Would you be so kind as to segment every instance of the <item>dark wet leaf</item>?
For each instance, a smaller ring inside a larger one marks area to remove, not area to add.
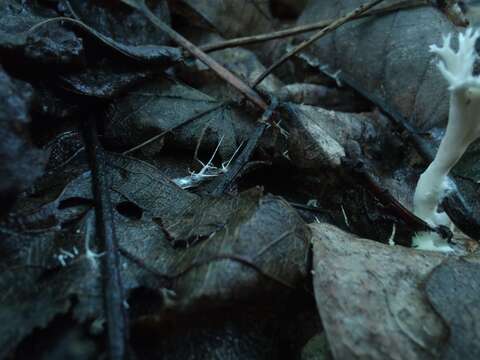
[[[68,88],[79,94],[87,96],[96,97],[105,99],[114,98],[125,92],[129,88],[147,79],[152,73],[151,71],[139,69],[138,70],[132,69],[119,68],[109,64],[106,66],[101,66],[87,69],[77,74],[63,76],[62,79]]]
[[[466,152],[452,171],[455,180],[458,188],[463,196],[465,202],[476,219],[480,218],[480,172],[479,162],[478,160],[479,156],[480,142],[476,141],[468,148]]]
[[[56,316],[65,313],[71,309],[73,302],[77,302],[74,310],[77,320],[82,321],[100,316],[102,307],[100,272],[83,256],[76,258],[76,251],[83,251],[80,226],[62,231],[48,231],[41,234],[22,234],[4,230],[0,230],[2,238],[2,254],[5,249],[5,244],[14,243],[17,248],[15,252],[11,251],[2,263],[0,282],[5,290],[1,297],[0,318],[3,324],[0,328],[1,349],[0,357],[4,357],[27,335],[35,328],[43,328]],[[65,260],[59,260],[63,254]],[[69,266],[62,266],[63,261]],[[87,235],[94,237],[93,232]],[[72,255],[65,256],[66,252]]]
[[[152,26],[148,20],[142,15],[128,6],[120,4],[115,5],[101,2],[70,1],[65,0],[64,5],[68,10],[69,15],[75,17],[69,23],[84,30],[98,42],[119,53],[138,62],[157,65],[156,71],[160,72],[161,68],[173,64],[181,59],[181,53],[178,49],[166,46],[167,38],[165,34]],[[63,75],[62,79],[68,88],[82,95],[104,98],[114,98],[124,91],[148,77],[152,76],[153,72],[152,68],[140,67],[129,62],[122,64],[117,61],[112,60],[109,52],[97,55],[103,57],[102,62],[93,57],[93,52],[88,52],[89,56],[88,69],[77,73]],[[169,15],[168,8],[165,3],[160,3],[152,10],[158,17],[169,23]]]
[[[10,78],[0,66],[0,174],[0,200],[3,204],[0,214],[7,211],[18,193],[31,186],[36,178],[42,175],[45,163],[46,157],[44,153],[32,144],[30,130],[30,107],[33,90],[29,84]]]
[[[275,18],[272,16],[268,2],[260,0],[228,0],[224,1],[216,0],[185,0],[172,2],[172,12],[179,14],[184,20],[187,25],[181,28],[181,32],[189,39],[196,44],[205,44],[201,37],[214,34],[217,38],[211,37],[207,44],[217,43],[223,39],[227,39],[271,32],[275,30],[276,22]],[[250,46],[248,48],[255,51],[260,60],[266,64],[268,64],[272,61],[273,53],[277,44],[277,41],[269,41]],[[240,47],[227,52],[227,54],[232,52],[241,51]],[[220,55],[215,58],[218,60],[223,57]],[[216,54],[214,52],[209,55]]]
[[[477,141],[472,144],[456,166],[453,171],[457,174],[467,179],[477,183],[480,181],[480,165],[478,159],[480,156],[480,142]]]
[[[314,263],[314,284],[316,301],[334,358],[343,359],[393,359],[397,358],[420,359],[438,359],[442,352],[448,332],[441,319],[430,306],[420,287],[430,272],[445,260],[445,256],[437,253],[419,252],[398,246],[394,247],[359,238],[328,224],[315,224],[310,227],[313,233]]]
[[[175,278],[176,306],[186,311],[209,299],[214,304],[247,299],[250,291],[256,292],[268,286],[277,285],[295,287],[305,275],[306,256],[308,235],[299,216],[283,200],[273,197],[263,197],[258,189],[245,192],[236,197],[212,198],[202,198],[180,189],[158,174],[152,177],[152,167],[140,162],[133,162],[123,158],[116,158],[115,163],[126,171],[114,184],[114,191],[146,211],[144,216],[151,217],[152,225],[157,223],[156,232],[162,229],[168,240],[163,252],[147,251],[139,246],[150,246],[148,241],[143,241],[144,245],[131,241],[138,226],[132,222],[130,231],[120,230],[120,244],[144,261],[170,277]],[[194,244],[196,239],[201,241],[199,245],[175,251],[170,241],[189,240]],[[277,261],[280,257],[285,260],[281,263]]]
[[[225,1],[217,0],[183,0],[174,6],[180,11],[184,11],[191,20],[194,13],[197,17],[198,24],[205,23],[216,30],[223,36],[228,38],[233,37],[244,36],[271,31],[273,28],[272,24],[273,22],[267,2],[256,0],[251,1],[247,0],[229,0]]]
[[[297,287],[306,276],[307,245],[308,231],[303,227],[301,219],[281,199],[270,197],[261,198],[251,192],[243,195],[247,203],[239,203],[223,229],[219,231],[204,244],[186,252],[181,264],[177,264],[176,268],[186,272],[185,265],[190,266],[195,263],[199,264],[198,268],[178,280],[176,292],[184,297],[180,302],[180,306],[189,307],[198,302],[206,305],[217,302],[245,301],[265,296],[265,291],[274,293],[279,284],[283,290]],[[238,258],[245,259],[240,262]],[[200,288],[199,283],[203,284]]]
[[[281,199],[270,196],[263,196],[261,190],[255,189],[233,197],[203,198],[180,189],[154,167],[141,161],[112,154],[109,158],[109,171],[112,178],[112,201],[115,212],[114,220],[120,247],[124,256],[121,265],[124,287],[128,292],[138,288],[150,288],[161,293],[164,304],[156,315],[161,318],[164,312],[193,312],[208,307],[229,306],[234,303],[270,298],[269,292],[287,292],[299,285],[306,276],[306,256],[308,248],[308,232],[299,216]],[[29,217],[38,221],[49,214],[56,220],[53,225],[41,228],[36,222],[26,222],[20,227],[6,224],[0,229],[3,239],[0,251],[4,259],[0,280],[4,289],[0,311],[1,326],[2,354],[7,354],[27,335],[35,328],[43,328],[56,316],[71,310],[79,322],[102,318],[102,296],[99,267],[101,258],[87,257],[87,245],[94,251],[96,247],[94,214],[91,205],[92,198],[90,172],[86,171],[65,185],[56,184],[61,190],[59,197],[46,196],[43,203],[38,204],[38,196],[44,193],[50,182],[39,183],[36,194],[32,194],[32,202],[37,204],[37,211],[32,213],[28,198],[24,198],[16,210],[19,218],[25,217],[21,209],[28,209]],[[57,171],[69,173],[68,166]],[[7,324],[18,324],[13,328]]]
[[[82,67],[88,67],[74,73],[70,68],[68,73],[61,74],[62,85],[79,94],[101,98],[110,98],[118,96],[124,90],[152,74],[153,70],[128,62],[122,64],[117,61],[127,57],[143,64],[147,63],[159,66],[155,69],[161,72],[161,68],[173,64],[181,59],[181,51],[176,48],[165,46],[166,38],[163,33],[154,29],[143,16],[125,6],[110,6],[106,3],[94,2],[90,3],[80,2],[71,6],[67,0],[59,8],[68,8],[67,14],[81,19],[59,17],[57,13],[50,11],[46,18],[36,17],[30,20],[30,26],[25,30],[11,35],[28,40],[35,34],[46,34],[53,37],[50,33],[67,25],[77,30],[81,30],[89,35],[85,40],[88,45],[84,55],[82,46]],[[36,51],[34,60],[41,63],[52,62],[49,57],[57,58],[63,54],[49,53],[39,45],[35,44],[31,47]],[[163,19],[169,22],[168,8],[162,2],[153,10]],[[108,46],[100,52],[96,43]],[[120,53],[123,57],[117,58],[111,54]],[[55,38],[61,41],[61,37],[56,34]],[[27,43],[25,52],[31,48]],[[55,44],[48,44],[52,49]],[[67,46],[65,40],[61,45]],[[109,53],[106,49],[114,50]]]
[[[77,131],[72,130],[61,133],[57,136],[45,146],[49,152],[49,158],[47,166],[47,170],[51,171],[58,170],[63,167],[67,167],[67,165],[71,165],[71,162],[77,159],[79,163],[87,164],[84,156],[82,157],[85,148],[81,134]]]
[[[180,60],[182,55],[180,50],[177,48],[168,46],[149,44],[127,45],[117,41],[105,35],[83,22],[73,18],[56,17],[36,23],[34,29],[43,27],[47,27],[51,24],[60,23],[67,23],[77,27],[93,37],[101,44],[106,45],[107,47],[124,56],[142,63],[161,65],[168,65]]]
[[[448,325],[450,332],[445,352],[442,357],[444,359],[478,359],[480,356],[480,340],[478,335],[480,327],[479,297],[480,291],[480,264],[476,262],[471,262],[467,260],[454,260],[452,259],[435,268],[431,274],[426,284],[426,290],[429,300],[435,309]]]
[[[72,24],[79,26],[95,37],[102,43],[106,45],[128,57],[144,63],[164,65],[181,60],[181,50],[166,45],[168,39],[166,35],[154,26],[139,12],[131,10],[129,6],[93,1],[79,1],[63,0],[74,19],[70,20]],[[166,3],[160,2],[152,9],[153,13],[165,22],[170,24],[170,16]]]
[[[164,33],[152,25],[149,20],[139,12],[124,4],[119,1],[114,2],[89,0],[62,0],[78,19],[82,21],[106,37],[110,38],[117,42],[127,46],[131,46],[154,45],[158,46],[167,44],[168,36]],[[150,7],[151,11],[163,21],[170,24],[170,15],[167,3],[163,1],[159,1]]]
[[[253,125],[249,117],[233,107],[226,106],[218,108],[221,102],[195,89],[173,80],[159,79],[136,89],[117,101],[111,106],[108,116],[106,136],[112,143],[126,147],[133,147],[158,134],[176,127],[199,114],[203,113],[210,109],[215,110],[171,132],[174,138],[169,142],[184,149],[193,150],[200,144],[207,151],[213,151],[222,138],[219,153],[224,160],[228,160],[252,129]],[[163,146],[162,142],[158,141],[145,148],[150,152],[156,153]]]
[[[65,29],[58,24],[53,24],[48,27],[36,29],[35,31],[29,32],[30,28],[40,22],[52,17],[59,16],[56,12],[40,6],[36,3],[14,0],[1,0],[0,3],[1,14],[0,19],[0,52],[8,58],[13,56],[22,58],[36,63],[45,64],[80,64],[83,59],[84,52],[83,41],[71,31]]]
[[[308,51],[306,57],[311,64],[319,66],[328,65],[328,71],[333,74],[340,69],[340,75],[352,80],[369,94],[383,100],[389,107],[398,111],[406,118],[410,118],[419,128],[426,129],[444,124],[448,115],[448,94],[446,84],[432,60],[434,56],[428,51],[430,44],[441,44],[441,34],[455,32],[455,28],[441,12],[429,5],[350,22],[317,42]],[[361,0],[350,0],[332,1],[315,0],[309,2],[299,21],[300,24],[312,23],[323,19],[334,19],[357,7],[365,1]]]

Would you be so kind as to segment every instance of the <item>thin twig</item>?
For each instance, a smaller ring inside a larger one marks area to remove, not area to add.
[[[168,35],[177,45],[181,46],[206,65],[219,76],[244,95],[245,97],[258,106],[264,111],[268,110],[268,105],[260,96],[260,95],[247,84],[215,60],[209,56],[199,48],[174,30],[158,18],[147,6],[144,0],[124,0],[124,2],[142,12],[147,18],[153,24]]]
[[[125,151],[121,154],[127,155],[144,147],[161,138],[167,134],[202,117],[211,113],[227,105],[224,103],[218,104],[219,105],[199,113],[176,125],[171,127],[141,143],[128,150]]]
[[[333,31],[347,22],[353,19],[376,5],[380,3],[385,0],[373,0],[369,2],[360,6],[346,15],[340,17],[329,25],[313,35],[310,39],[306,40],[297,46],[274,63],[261,74],[254,82],[251,86],[254,88],[260,83],[274,70],[279,66],[292,57],[307,47],[320,38],[329,33]]]
[[[322,29],[330,25],[337,20],[333,19],[327,19],[315,23],[304,25],[294,27],[278,31],[250,36],[242,37],[205,45],[201,46],[200,49],[207,53],[222,50],[228,48],[237,47],[255,44],[272,40],[294,36],[300,34]],[[429,0],[407,0],[392,4],[389,4],[377,9],[373,9],[367,12],[356,15],[351,19],[358,19],[366,17],[385,14],[404,9],[429,5],[431,4]]]
[[[85,125],[85,135],[92,171],[92,183],[95,202],[96,226],[97,237],[101,248],[105,253],[103,264],[104,308],[107,325],[108,350],[110,359],[128,359],[128,330],[127,317],[125,313],[125,300],[120,271],[112,206],[110,196],[110,187],[105,153],[98,142],[95,120],[92,115]]]
[[[236,178],[243,168],[248,162],[252,156],[255,149],[267,126],[266,123],[259,123],[253,131],[252,135],[249,138],[244,148],[237,159],[235,161],[229,168],[227,172],[224,176],[218,178],[219,182],[211,193],[211,195],[216,196],[220,196],[226,191]]]

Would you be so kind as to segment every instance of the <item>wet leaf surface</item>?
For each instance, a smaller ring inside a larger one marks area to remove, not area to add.
[[[290,156],[294,162],[303,168],[339,167],[342,159],[346,156],[346,152],[345,147],[351,146],[350,142],[359,141],[363,143],[376,141],[374,139],[379,137],[377,130],[372,124],[372,120],[365,116],[353,114],[330,111],[320,108],[309,106],[292,104],[289,110],[292,115],[290,123],[291,143],[289,151]]]
[[[193,13],[197,15],[200,23],[203,22],[216,29],[222,35],[226,37],[234,37],[265,32],[274,29],[272,25],[273,21],[268,7],[266,3],[258,0],[250,1],[237,1],[233,0],[221,1],[214,0],[214,2],[206,0],[197,1],[191,0],[182,0],[184,10],[188,10],[190,14]]]
[[[122,261],[122,275],[127,292],[140,288],[150,288],[156,291],[167,290],[163,295],[165,304],[156,316],[166,313],[193,313],[207,307],[221,307],[252,300],[252,295],[265,298],[270,292],[287,291],[298,286],[305,278],[309,234],[301,218],[282,200],[270,196],[264,197],[259,189],[243,193],[236,197],[214,198],[203,198],[180,189],[154,167],[135,159],[112,155],[109,161],[112,180],[112,196],[117,234],[122,252],[126,256]],[[91,205],[92,197],[90,172],[86,171],[65,185],[59,197],[28,212],[28,218],[17,208],[17,216],[26,218],[20,231],[12,226],[1,229],[3,240],[1,251],[5,259],[1,279],[5,287],[0,316],[6,326],[0,329],[3,354],[7,354],[22,338],[38,327],[43,328],[56,316],[72,311],[77,321],[91,321],[102,317],[102,301],[100,281],[100,258],[87,257],[87,246],[95,249],[95,222]],[[46,229],[43,221],[52,217],[54,221]],[[45,191],[39,185],[38,194],[32,194],[33,200]],[[29,208],[28,199],[22,199],[22,207]],[[12,321],[19,325],[14,328],[8,326]]]
[[[445,260],[445,255],[424,253],[413,250],[379,244],[369,240],[358,238],[327,224],[316,224],[311,226],[313,233],[314,258],[313,262],[315,295],[318,307],[334,358],[356,358],[375,359],[398,358],[421,359],[436,359],[442,354],[445,340],[449,334],[442,320],[431,308],[421,286],[431,271]]]
[[[157,29],[143,16],[120,2],[114,4],[107,1],[93,1],[64,0],[63,3],[67,10],[72,12],[78,19],[84,22],[105,36],[115,41],[128,46],[155,45],[165,45],[168,40],[168,36]],[[170,15],[168,5],[164,2],[159,2],[151,7],[153,13],[164,21],[170,24]]]
[[[441,35],[455,30],[453,26],[438,9],[430,6],[424,6],[355,21],[346,25],[334,33],[319,41],[310,49],[308,59],[317,66],[328,65],[328,71],[334,73],[340,69],[340,75],[355,82],[370,94],[381,99],[392,108],[400,112],[420,128],[427,130],[435,126],[441,126],[446,121],[448,113],[448,95],[446,86],[437,86],[445,83],[433,60],[433,55],[427,51],[430,44],[441,44]],[[302,24],[310,23],[324,19],[334,19],[359,6],[363,2],[358,0],[326,1],[310,1],[298,22]]]
[[[431,274],[426,284],[426,290],[428,297],[434,308],[444,320],[448,326],[450,331],[449,337],[443,359],[476,359],[480,354],[480,343],[478,338],[479,324],[480,319],[478,315],[478,296],[480,289],[480,284],[478,278],[480,271],[480,265],[477,261],[459,260],[453,260],[453,259],[437,267]]]
[[[78,74],[68,75],[63,78],[64,83],[71,89],[79,94],[94,97],[107,99],[114,98],[123,93],[133,86],[140,83],[153,74],[145,70],[137,70],[113,69],[110,65],[104,68],[88,69]]]
[[[3,204],[2,209],[0,213],[6,213],[10,207],[17,194],[31,186],[36,178],[42,175],[45,161],[45,154],[33,145],[29,127],[31,120],[29,113],[33,90],[29,84],[13,79],[0,67],[0,107],[2,110],[0,113],[0,135],[2,140],[0,147],[0,199]],[[24,176],[26,172],[31,175],[27,178]]]
[[[51,17],[59,16],[56,12],[40,6],[28,4],[26,2],[15,0],[2,0],[0,4],[2,11],[2,15],[0,18],[0,50],[4,56],[12,56],[38,63],[45,64],[62,65],[74,63],[79,64],[84,54],[84,49],[82,39],[76,36],[72,31],[64,29],[59,24],[29,32],[30,28],[38,23]]]
[[[229,106],[218,100],[198,90],[173,80],[162,79],[158,81],[151,81],[147,84],[130,92],[128,96],[113,104],[108,114],[107,137],[116,143],[128,147],[133,147],[154,136],[167,131],[172,131],[175,143],[184,149],[195,150],[198,145],[212,152],[221,141],[219,153],[224,160],[228,160],[246,137],[252,125],[247,116],[233,107]],[[149,145],[151,153],[157,151],[162,147],[162,143],[158,141]],[[205,115],[188,124],[180,126],[185,122],[205,113]]]

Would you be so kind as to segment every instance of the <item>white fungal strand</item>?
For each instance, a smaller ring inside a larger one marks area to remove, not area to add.
[[[218,150],[223,140],[223,135],[219,142],[210,159],[206,164],[201,161],[197,159],[197,161],[203,166],[199,172],[189,171],[190,175],[185,177],[175,178],[171,180],[180,188],[185,189],[192,188],[198,186],[207,180],[221,175],[226,173],[232,161],[243,144],[243,141],[228,161],[222,163],[220,167],[214,166],[212,162],[215,157]]]

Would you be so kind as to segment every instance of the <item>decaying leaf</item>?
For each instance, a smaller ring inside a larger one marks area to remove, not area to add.
[[[314,66],[327,66],[329,72],[334,73],[340,69],[340,75],[352,80],[369,94],[381,99],[389,106],[408,118],[421,129],[428,129],[445,124],[448,114],[448,96],[447,87],[433,60],[434,56],[428,51],[431,44],[441,44],[442,34],[456,32],[455,28],[441,12],[433,6],[426,6],[407,9],[388,14],[371,17],[351,22],[312,45],[305,58]],[[334,19],[359,6],[363,0],[352,0],[332,1],[314,0],[309,2],[299,21],[301,25],[325,19]]]
[[[348,154],[344,147],[349,146],[349,142],[360,142],[367,146],[367,142],[374,142],[379,136],[379,128],[375,129],[372,124],[372,120],[367,117],[362,115],[330,111],[320,108],[311,106],[291,104],[290,108],[289,131],[291,134],[289,154],[291,158],[299,167],[304,168],[316,169],[324,167],[339,167],[341,163],[342,158]]]
[[[13,79],[0,66],[0,136],[1,140],[0,145],[0,199],[2,203],[2,207],[0,210],[0,215],[8,211],[17,194],[33,184],[34,180],[38,177],[42,175],[46,158],[44,153],[33,145],[29,128],[31,120],[29,112],[33,91],[29,84]],[[28,172],[29,176],[25,176]]]
[[[168,39],[167,35],[156,28],[140,13],[119,2],[114,3],[101,1],[94,1],[62,0],[68,10],[72,11],[74,16],[78,18],[103,35],[127,46],[156,45],[158,46],[167,44]],[[159,2],[150,8],[153,13],[164,21],[170,24],[170,15],[168,5],[164,2]]]
[[[98,66],[93,69],[91,68],[76,74],[69,74],[62,77],[62,81],[66,84],[66,86],[79,94],[87,96],[105,99],[111,99],[117,97],[133,86],[140,83],[152,75],[152,72],[140,69],[132,69],[130,70],[109,64],[106,66]]]
[[[183,12],[187,11],[190,18],[196,13],[198,21],[207,24],[216,30],[224,37],[235,37],[266,32],[273,29],[272,24],[273,21],[267,3],[258,0],[248,1],[238,1],[234,0],[220,1],[203,0],[199,1],[193,0],[183,0],[180,5],[184,5],[181,8],[177,5],[177,9]]]
[[[444,356],[445,359],[477,359],[480,355],[480,343],[478,335],[480,327],[480,320],[478,308],[479,304],[480,282],[479,283],[480,265],[478,261],[460,260],[452,259],[437,267],[431,274],[426,284],[426,290],[428,297],[434,308],[446,323],[449,328],[449,336]]]
[[[19,342],[36,328],[44,328],[58,315],[64,314],[72,309],[73,303],[76,303],[74,311],[75,316],[78,321],[92,320],[102,316],[102,298],[100,273],[83,254],[84,250],[81,231],[83,222],[79,222],[78,226],[65,230],[48,230],[34,236],[1,229],[2,245],[0,252],[4,253],[5,247],[15,241],[17,249],[6,256],[2,265],[0,281],[4,290],[1,297],[0,318],[3,324],[0,328],[1,349],[0,357],[4,358]],[[85,236],[94,237],[94,226],[90,226],[89,231]],[[89,217],[88,223],[93,224],[93,217]]]
[[[323,85],[304,83],[297,83],[287,85],[278,90],[276,94],[280,100],[305,105],[311,105],[332,110],[351,112],[351,113],[358,112],[365,108],[365,104],[362,104],[351,90],[344,89],[340,89]]]
[[[219,107],[222,102],[182,83],[165,78],[158,81],[151,81],[143,86],[134,90],[114,104],[109,111],[106,132],[106,136],[118,146],[133,147],[154,136],[166,131],[171,131],[174,137],[173,145],[184,149],[195,150],[197,146],[212,152],[221,140],[219,154],[224,160],[228,160],[249,133],[253,126],[248,116],[239,111],[235,107],[225,106]],[[157,142],[149,145],[150,151],[158,150],[163,144]],[[185,125],[180,125],[196,117],[202,113],[206,114]]]
[[[93,35],[94,40],[109,47],[117,52],[141,63],[155,64],[159,66],[168,66],[178,61],[181,57],[180,51],[175,48],[164,46],[168,41],[168,37],[162,32],[157,29],[142,15],[126,5],[91,2],[68,0],[64,0],[64,5],[68,10],[68,14],[74,18],[71,23]],[[88,69],[77,73],[63,75],[62,80],[75,91],[83,95],[104,98],[115,98],[124,91],[153,74],[153,70],[140,67],[130,63],[124,64],[113,62],[107,52],[101,62],[96,61],[92,64],[88,64]],[[152,9],[156,16],[169,23],[170,19],[168,8],[165,3],[160,3]]]
[[[316,224],[311,226],[314,256],[313,265],[313,277],[316,301],[334,358],[343,359],[434,359],[441,357],[448,332],[441,318],[431,307],[422,289],[422,285],[431,271],[445,260],[445,255],[434,253],[420,252],[398,246],[394,247],[359,238],[328,224]]]
[[[83,41],[71,31],[63,28],[58,24],[31,32],[29,32],[30,28],[40,22],[48,18],[58,16],[58,13],[35,3],[13,0],[2,0],[0,3],[0,9],[2,9],[2,15],[0,18],[0,52],[8,58],[14,58],[20,55],[20,57],[35,63],[57,65],[76,64],[80,64],[83,59],[84,51]]]
[[[259,188],[236,195],[216,199],[202,198],[179,188],[152,166],[132,158],[112,155],[109,159],[115,227],[123,256],[121,268],[124,286],[128,293],[140,288],[148,288],[164,294],[164,305],[154,315],[162,320],[163,313],[192,313],[210,307],[223,307],[269,296],[279,291],[287,292],[299,285],[305,279],[309,233],[301,219],[287,203],[276,197],[263,195]],[[3,239],[0,251],[4,257],[0,279],[4,289],[0,311],[2,347],[2,355],[7,354],[36,327],[43,328],[57,315],[72,311],[77,321],[90,322],[103,317],[99,268],[102,254],[92,255],[96,248],[94,214],[91,205],[91,183],[90,172],[85,172],[66,185],[58,198],[39,206],[36,212],[29,209],[30,217],[38,220],[49,215],[49,208],[57,220],[45,228],[39,228],[36,223],[23,223],[23,229],[7,224],[1,230]],[[21,203],[23,208],[30,208],[27,197]],[[9,326],[12,322],[18,325],[13,328]],[[22,217],[20,205],[17,214]],[[41,186],[36,191],[44,192]]]
[[[94,37],[97,41],[130,58],[142,63],[162,65],[177,61],[182,57],[179,49],[167,46],[168,40],[167,36],[156,28],[139,13],[131,10],[129,6],[122,5],[116,6],[104,3],[63,0],[65,7],[68,11],[68,15],[74,17],[69,23],[79,27]],[[170,14],[164,3],[160,3],[152,9],[154,14],[167,23],[170,23]]]

